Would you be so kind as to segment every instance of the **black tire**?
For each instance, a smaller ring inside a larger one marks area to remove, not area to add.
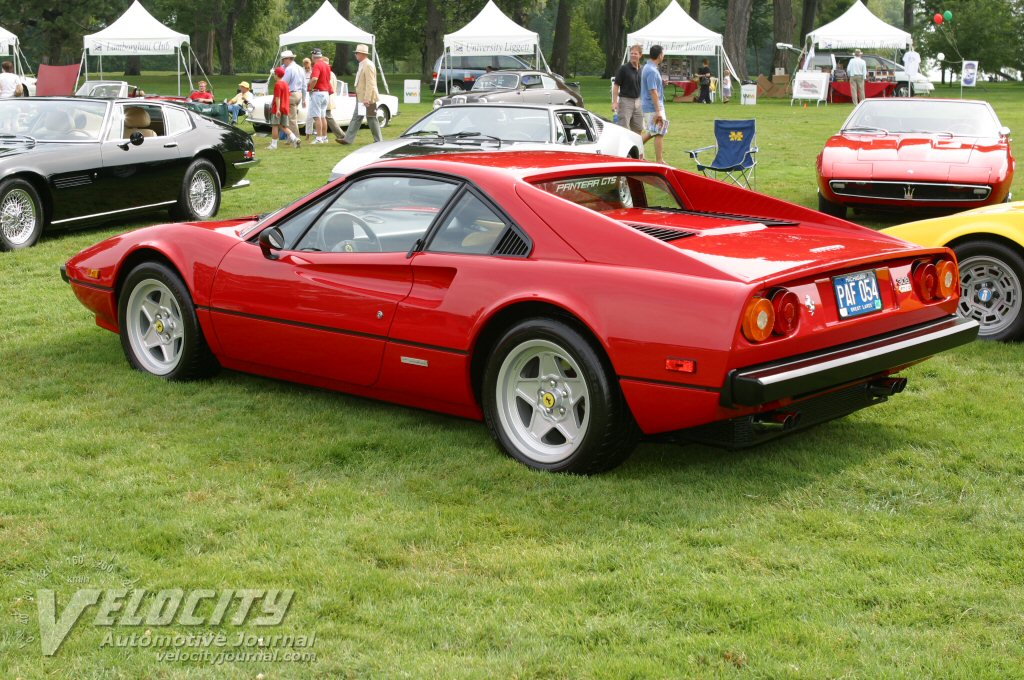
[[[208,346],[197,318],[191,296],[185,284],[174,270],[161,262],[145,262],[137,266],[128,274],[120,291],[118,303],[118,318],[122,348],[129,363],[135,369],[174,381],[189,381],[208,377],[217,372],[219,365]],[[141,343],[151,332],[157,335],[165,333],[172,339],[148,350]],[[141,310],[143,301],[163,310],[161,318]],[[167,360],[166,355],[160,355],[161,347],[168,347],[174,360]]]
[[[254,132],[265,133],[270,133],[272,129],[270,125],[266,125],[261,123],[253,123],[250,121],[252,125]]]
[[[958,244],[954,247],[960,266],[962,289],[958,312],[961,316],[977,320],[981,325],[979,339],[999,341],[1024,341],[1024,259],[1018,251],[1003,243],[989,240],[976,239]]]
[[[378,111],[377,118],[379,127],[382,129],[386,127],[390,124],[391,114],[387,106],[382,105],[378,105]]]
[[[12,178],[0,182],[0,251],[11,251],[30,247],[36,244],[44,230],[45,216],[42,201],[34,186],[28,181],[18,178]]]
[[[534,469],[555,472],[582,474],[598,473],[616,467],[631,454],[639,438],[639,432],[613,371],[601,348],[567,323],[551,318],[523,320],[506,331],[490,352],[483,379],[482,398],[485,420],[494,439],[509,456]],[[555,372],[545,371],[539,354],[534,365],[529,353],[534,347],[554,360]],[[536,385],[537,400],[532,404],[518,395]],[[577,442],[570,442],[564,435],[566,425],[579,436]],[[539,437],[529,433],[535,431],[547,433]],[[554,435],[553,442],[543,441]],[[536,370],[536,377],[526,375]]]
[[[632,147],[628,153],[626,157],[633,159],[640,159],[640,154],[638,147]]]
[[[913,96],[911,87],[909,84],[901,83],[897,88],[895,92],[895,97],[909,97]]]
[[[197,158],[189,166],[184,176],[177,203],[172,207],[171,212],[172,217],[179,220],[194,221],[212,218],[219,210],[221,199],[221,181],[218,171],[210,161],[203,158]],[[201,180],[208,187],[200,193],[192,191],[193,183]]]
[[[819,192],[818,195],[818,210],[825,214],[843,219],[845,219],[847,214],[847,207],[841,204],[832,202],[827,199]]]

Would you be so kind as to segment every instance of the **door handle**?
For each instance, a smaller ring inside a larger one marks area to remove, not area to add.
[[[178,142],[168,142],[163,145],[164,148],[174,148],[178,146]]]

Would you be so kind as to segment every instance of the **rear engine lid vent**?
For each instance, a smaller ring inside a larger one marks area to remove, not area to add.
[[[627,223],[627,225],[648,235],[663,241],[668,242],[695,235],[695,232],[685,230],[676,228],[664,227],[658,227],[640,224],[631,224]]]

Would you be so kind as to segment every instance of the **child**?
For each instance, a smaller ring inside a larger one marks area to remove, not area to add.
[[[277,149],[278,138],[279,132],[287,132],[289,143],[298,148],[300,144],[299,138],[289,129],[290,93],[288,85],[283,79],[285,72],[284,67],[277,67],[274,72],[277,80],[274,86],[270,122],[272,126],[272,142],[267,148],[271,150]]]
[[[722,91],[723,97],[723,102],[729,102],[731,98],[732,86],[732,73],[726,68],[724,75]]]

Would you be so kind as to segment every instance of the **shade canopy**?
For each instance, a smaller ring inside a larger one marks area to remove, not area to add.
[[[17,36],[0,26],[0,54],[9,54],[18,44],[18,40]]]
[[[671,0],[661,14],[647,25],[627,36],[627,45],[641,44],[644,54],[648,53],[651,46],[657,44],[663,46],[666,55],[716,55],[723,45],[722,35],[710,30],[697,22],[675,0]]]
[[[820,49],[842,49],[861,48],[884,49],[904,49],[910,44],[912,39],[909,33],[886,23],[873,14],[860,0],[856,0],[852,6],[841,16],[833,21],[807,34],[808,43]]]
[[[485,6],[476,17],[456,32],[444,35],[444,48],[450,55],[522,55],[539,53],[539,35],[517,24],[504,14],[492,0],[488,0]]]
[[[328,0],[325,0],[318,10],[304,23],[292,30],[279,36],[279,46],[310,42],[323,42],[364,43],[368,45],[373,45],[375,41],[375,36],[359,28],[343,17]]]
[[[179,53],[182,46],[190,44],[188,35],[174,31],[158,21],[136,0],[121,17],[106,28],[96,33],[84,37],[85,51],[93,55],[158,55]]]

